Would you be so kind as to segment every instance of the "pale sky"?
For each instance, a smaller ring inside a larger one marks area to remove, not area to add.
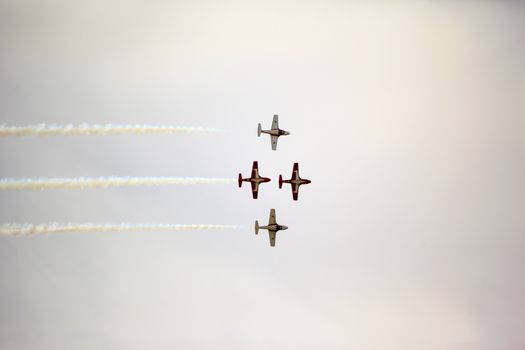
[[[0,238],[0,349],[254,349],[475,350],[524,349],[525,241],[525,4],[511,1],[415,1],[411,2],[283,1],[0,1],[0,124],[21,125],[40,123],[135,123],[214,127],[228,130],[218,134],[20,138],[0,138],[0,177],[143,176],[236,177],[238,173],[248,174],[253,160],[259,160],[260,173],[273,179],[262,186],[258,201],[252,200],[248,189],[231,185],[181,186],[11,192],[0,192],[0,223],[42,223],[46,222],[113,223],[236,224],[244,228],[230,231],[104,233]],[[254,236],[253,221],[266,222],[270,208],[276,208],[278,222],[290,228],[278,234],[276,248],[270,249],[266,232]],[[301,174],[313,183],[302,187],[298,203],[292,201],[289,187],[278,190],[278,175],[290,176],[293,162],[300,162]],[[256,138],[257,122],[268,128],[273,114],[279,114],[281,126],[293,134],[280,139],[278,152],[271,151],[268,137]]]

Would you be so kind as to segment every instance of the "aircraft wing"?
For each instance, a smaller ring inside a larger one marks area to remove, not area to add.
[[[252,171],[251,178],[257,178],[258,176],[258,162],[256,161],[254,161],[252,167]]]
[[[271,138],[272,150],[276,150],[277,148],[278,136],[272,135],[271,134]]]
[[[278,115],[274,115],[273,117],[272,126],[272,130],[274,129],[278,129],[279,127],[278,119]]]
[[[272,225],[276,224],[276,220],[275,209],[271,209],[270,212],[269,221],[268,225]]]
[[[292,184],[291,188],[292,188],[293,201],[294,200],[298,200],[299,188],[300,185],[296,184]]]
[[[253,199],[257,199],[258,198],[258,194],[259,184],[258,182],[251,182],[252,192]]]
[[[298,163],[294,163],[293,167],[292,176],[292,180],[298,179],[299,177],[299,167]]]
[[[270,246],[273,247],[275,246],[276,238],[276,231],[272,231],[270,230],[269,232]]]

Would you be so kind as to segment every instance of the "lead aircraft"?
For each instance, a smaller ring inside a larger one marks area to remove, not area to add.
[[[302,179],[299,175],[299,167],[298,163],[294,163],[293,168],[291,179],[287,180],[283,180],[282,175],[279,175],[279,188],[282,188],[282,183],[287,183],[291,184],[291,185],[293,200],[298,200],[299,191],[299,187],[304,184],[310,184],[312,180],[306,179]]]

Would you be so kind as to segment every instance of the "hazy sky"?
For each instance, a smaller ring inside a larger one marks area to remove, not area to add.
[[[284,1],[0,1],[0,123],[19,125],[38,123],[141,123],[201,126],[227,129],[226,133],[215,134],[25,138],[0,138],[0,177],[75,176],[190,176],[235,177],[239,171],[248,174],[252,160],[258,160],[261,174],[274,180],[262,186],[258,201],[252,200],[248,189],[230,185],[9,192],[0,193],[0,222],[185,223],[239,224],[244,229],[219,232],[104,233],[29,237],[0,237],[0,349],[275,349],[456,350],[523,349],[525,345],[525,164],[525,4],[511,1],[416,1],[412,2]],[[278,234],[276,249],[270,249],[267,234],[253,235],[253,220],[267,221],[269,208],[277,208],[277,220],[290,229]],[[292,201],[290,189],[277,190],[278,174],[289,176],[294,161],[312,184],[302,187],[299,202]],[[293,134],[280,140],[278,152],[271,152],[269,137],[256,138],[257,122],[269,127],[273,113],[279,113],[281,126]]]

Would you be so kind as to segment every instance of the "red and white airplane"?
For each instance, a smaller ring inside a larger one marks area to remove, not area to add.
[[[242,187],[242,182],[250,182],[251,184],[252,191],[252,195],[254,199],[257,199],[258,197],[259,184],[261,183],[270,182],[271,180],[270,178],[264,177],[259,176],[258,167],[258,162],[254,160],[252,167],[251,177],[249,178],[242,178],[242,174],[240,173],[239,172],[238,181],[239,187]]]
[[[292,193],[293,197],[293,200],[298,200],[299,188],[301,185],[306,184],[310,184],[311,180],[306,179],[302,179],[299,175],[299,167],[298,163],[294,163],[293,168],[291,179],[287,180],[283,180],[282,175],[279,175],[279,188],[282,188],[282,183],[287,183],[291,184]]]

